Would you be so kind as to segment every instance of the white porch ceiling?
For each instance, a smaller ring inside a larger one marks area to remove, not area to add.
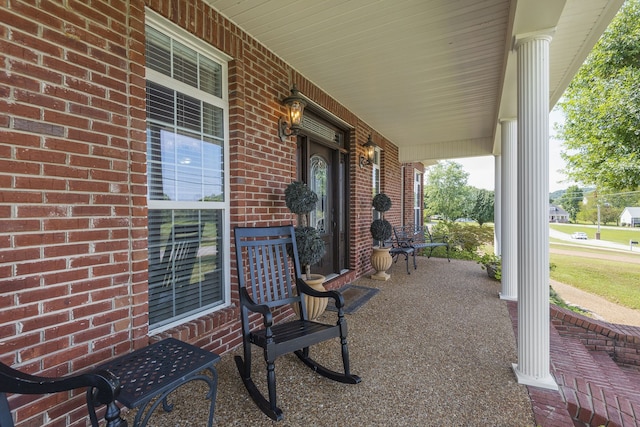
[[[499,119],[516,116],[516,58],[512,48],[514,36],[553,28],[554,34],[550,49],[550,109],[559,99],[584,59],[622,4],[622,0],[317,0],[204,0],[399,147],[401,162],[421,161],[431,163],[436,160],[496,154],[500,152]]]

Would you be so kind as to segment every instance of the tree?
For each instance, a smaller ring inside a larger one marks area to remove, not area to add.
[[[576,222],[577,218],[577,215],[581,208],[583,201],[584,196],[583,191],[576,185],[574,185],[569,187],[563,195],[558,199],[558,204],[569,214],[571,222]]]
[[[626,192],[624,193],[605,194],[604,197],[606,197],[606,202],[610,204],[614,207],[620,209],[620,214],[625,207],[640,206],[640,193],[636,192]]]
[[[443,161],[433,166],[429,167],[425,187],[425,207],[428,215],[441,215],[446,220],[453,220],[463,216],[468,198],[469,192],[467,181],[469,174],[464,170],[462,165],[458,163],[450,161]]]
[[[603,224],[614,223],[618,225],[619,218],[624,208],[623,207],[619,207],[609,202],[616,197],[615,196],[598,194],[600,193],[595,191],[585,195],[586,204],[582,208],[578,215],[578,219],[585,222],[590,222],[593,224],[597,224],[598,212],[598,206],[599,204],[600,216],[600,223]]]
[[[640,0],[627,0],[572,81],[564,95],[564,100],[559,104],[565,115],[565,123],[559,130],[559,135],[564,140],[567,150],[561,154],[567,163],[567,175],[574,180],[586,184],[594,184],[597,188],[614,190],[635,189],[640,186],[640,89],[640,4]]]
[[[481,226],[485,223],[494,221],[494,206],[495,202],[494,197],[494,192],[489,190],[473,188],[472,186],[471,191],[471,208],[466,216],[476,221]]]
[[[622,213],[623,209],[615,207],[608,203],[606,203],[601,206],[601,221],[603,224],[614,223],[619,226],[619,221],[621,213]]]

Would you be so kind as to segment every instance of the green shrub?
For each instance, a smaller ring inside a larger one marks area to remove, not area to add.
[[[460,259],[476,260],[479,249],[483,246],[493,244],[493,227],[483,226],[481,227],[476,224],[468,224],[442,221],[432,226],[431,231],[434,236],[441,235],[447,235],[453,257]]]

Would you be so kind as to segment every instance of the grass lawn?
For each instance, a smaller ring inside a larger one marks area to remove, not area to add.
[[[571,252],[571,255],[550,253],[550,263],[556,267],[550,271],[550,278],[554,280],[602,297],[614,303],[630,308],[640,310],[640,256],[622,251],[613,251],[591,246],[572,244],[566,240],[550,238],[550,248]],[[628,245],[630,240],[640,240],[640,228],[608,228],[601,227],[601,239]],[[551,228],[569,234],[578,231],[583,231],[587,233],[590,239],[594,236],[595,228],[584,225],[562,224],[550,224]],[[490,244],[481,248],[484,253],[493,253],[493,248]],[[452,258],[458,258],[465,259],[462,252],[452,252]],[[623,260],[611,260],[612,255]],[[438,256],[446,256],[443,252]]]
[[[598,295],[612,302],[634,309],[640,309],[640,264],[628,262],[560,254],[550,253],[550,262],[556,266],[549,274],[552,279],[593,294]],[[585,254],[611,253],[590,248],[591,249],[574,249]]]

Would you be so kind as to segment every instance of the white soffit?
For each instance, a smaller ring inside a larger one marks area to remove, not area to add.
[[[399,147],[400,161],[407,162],[496,154],[496,134],[499,117],[512,113],[515,102],[514,72],[510,50],[515,33],[555,27],[555,34],[550,48],[551,62],[550,67],[551,103],[557,101],[591,48],[624,0],[377,0],[204,0]]]

